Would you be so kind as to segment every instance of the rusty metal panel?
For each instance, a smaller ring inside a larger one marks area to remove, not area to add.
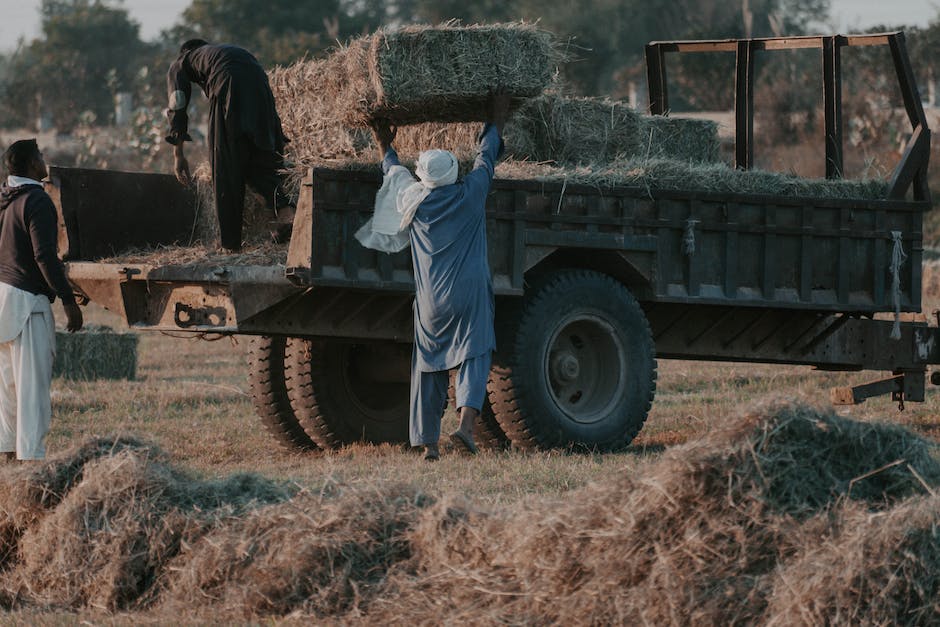
[[[172,175],[73,168],[50,167],[51,194],[60,215],[60,254],[71,260],[94,260],[115,255],[131,248],[139,248],[176,244],[188,245],[192,236],[196,206],[194,192],[182,186]]]

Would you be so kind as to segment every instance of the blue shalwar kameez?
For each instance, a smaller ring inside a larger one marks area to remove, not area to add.
[[[415,340],[412,363],[410,427],[410,441],[413,446],[436,444],[440,437],[441,418],[447,402],[448,370],[459,367],[455,392],[457,407],[482,408],[492,353],[495,349],[494,314],[494,297],[487,255],[485,203],[503,145],[496,127],[488,123],[481,134],[480,150],[472,171],[456,183],[432,189],[418,207],[409,228],[416,290],[414,309]],[[383,161],[383,172],[399,164],[396,152],[389,148]]]

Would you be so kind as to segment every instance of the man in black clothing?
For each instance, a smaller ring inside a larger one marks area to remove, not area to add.
[[[51,421],[51,405],[50,392],[55,344],[54,320],[50,305],[57,296],[62,299],[70,333],[81,329],[83,318],[57,253],[57,210],[39,182],[47,176],[46,166],[35,140],[21,140],[12,144],[3,156],[9,176],[0,190],[0,453],[23,460],[43,459],[45,455],[44,439]]]
[[[190,102],[192,83],[199,84],[209,100],[208,145],[222,247],[234,251],[240,249],[245,187],[246,183],[263,196],[276,215],[279,209],[292,205],[282,190],[279,172],[283,166],[283,153],[286,141],[266,73],[254,56],[239,46],[223,44],[213,45],[197,38],[184,43],[177,58],[170,67],[167,78],[169,103],[167,113],[171,128],[166,140],[175,147],[175,174],[184,185],[191,182],[189,166],[183,152],[183,142],[189,141],[187,108]]]

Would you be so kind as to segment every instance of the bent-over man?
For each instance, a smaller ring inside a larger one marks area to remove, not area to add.
[[[36,460],[45,458],[45,438],[51,423],[51,402],[50,393],[55,345],[55,331],[51,304],[57,296],[62,299],[70,333],[81,329],[83,318],[57,253],[57,213],[52,201],[39,182],[48,175],[36,139],[16,141],[5,151],[4,160],[8,176],[0,192],[0,450],[6,457],[24,460]]]
[[[254,56],[242,47],[225,44],[212,45],[198,38],[183,43],[178,57],[170,66],[167,77],[169,104],[167,113],[171,129],[165,140],[174,146],[175,173],[180,182],[187,185],[192,181],[189,166],[183,151],[184,142],[193,140],[188,132],[188,108],[193,82],[201,87],[209,101],[208,147],[222,247],[231,251],[239,250],[242,243],[242,221],[246,183],[261,195],[276,217],[279,209],[291,207],[291,199],[282,191],[280,171],[283,167],[283,153],[286,142],[267,75]],[[281,218],[291,217],[289,208]]]
[[[427,460],[438,460],[441,419],[446,405],[450,369],[458,369],[455,387],[456,404],[460,415],[460,428],[449,437],[458,446],[474,454],[473,424],[483,406],[493,350],[495,346],[493,289],[487,255],[485,205],[496,163],[503,150],[501,133],[508,114],[509,98],[500,92],[491,99],[489,121],[481,132],[479,152],[472,171],[458,181],[458,161],[452,153],[440,149],[422,152],[415,167],[419,181],[410,183],[395,195],[398,210],[410,236],[416,292],[414,307],[415,338],[411,378],[410,439],[412,446],[424,446]],[[376,122],[374,129],[376,140],[384,156],[382,167],[386,175],[401,165],[391,144],[396,132],[385,122]]]

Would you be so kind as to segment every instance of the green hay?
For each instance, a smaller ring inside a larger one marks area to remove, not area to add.
[[[509,160],[497,166],[497,178],[590,185],[601,189],[613,187],[641,187],[649,196],[659,191],[711,192],[756,195],[780,195],[811,198],[872,200],[885,198],[887,194],[887,183],[880,180],[808,179],[789,174],[756,170],[744,171],[734,169],[722,163],[706,164],[660,158],[624,160],[598,167],[559,167]]]
[[[642,116],[640,120],[638,131],[641,150],[634,155],[650,158],[664,158],[697,163],[717,163],[720,158],[719,154],[718,123],[709,120],[689,119],[660,116]]]
[[[346,72],[336,103],[345,113],[345,121],[351,126],[367,126],[372,119],[383,118],[397,124],[435,121],[442,122],[482,121],[486,119],[489,97],[493,89],[500,86],[516,99],[536,96],[553,82],[559,57],[549,33],[523,23],[481,26],[412,26],[396,29],[383,29],[370,36],[351,42],[344,54],[336,55],[335,62],[341,63]]]
[[[626,155],[638,155],[645,144],[641,144],[639,132],[641,116],[626,103],[606,99],[586,98],[572,98],[555,95],[547,95],[530,101],[515,114],[505,132],[508,151],[516,158],[575,165],[593,163],[606,163]]]
[[[114,333],[110,328],[96,325],[88,325],[77,333],[56,332],[56,354],[52,376],[72,380],[122,379],[132,380],[136,377],[138,336],[134,334]]]

